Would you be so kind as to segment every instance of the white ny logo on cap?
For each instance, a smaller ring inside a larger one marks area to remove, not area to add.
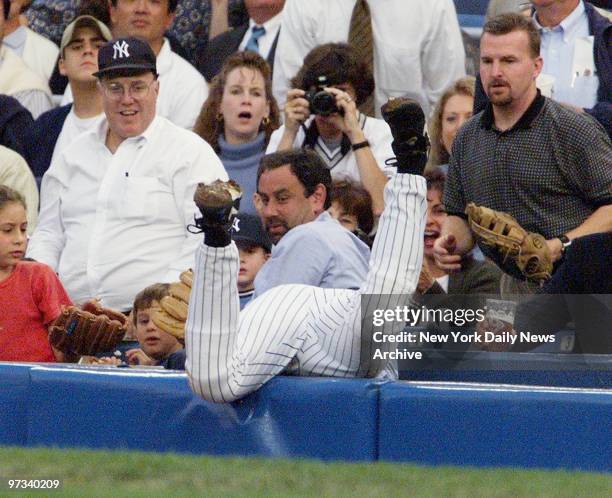
[[[130,55],[128,51],[129,46],[125,40],[121,40],[123,41],[118,41],[114,43],[113,48],[114,52],[113,53],[113,59],[121,58],[126,57],[130,57]]]
[[[240,220],[239,218],[235,218],[233,222],[233,226],[232,227],[235,232],[239,232],[240,231],[239,224]]]

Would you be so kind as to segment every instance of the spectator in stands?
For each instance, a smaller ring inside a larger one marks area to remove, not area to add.
[[[184,128],[192,129],[200,109],[208,94],[208,88],[204,79],[191,64],[171,50],[170,43],[163,35],[173,22],[178,0],[168,0],[135,2],[128,0],[111,0],[110,7],[111,29],[114,38],[125,37],[135,37],[148,42],[156,55],[160,90],[157,111],[159,115]],[[68,90],[62,103],[68,103],[72,98]]]
[[[240,266],[237,280],[241,310],[249,303],[253,296],[254,292],[254,282],[257,275],[262,267],[269,258],[272,247],[272,243],[261,222],[257,216],[244,213],[239,213],[234,220],[231,235],[238,249]]]
[[[475,80],[473,77],[466,77],[458,80],[443,93],[434,110],[429,126],[430,142],[431,146],[426,169],[442,166],[445,172],[448,168],[452,144],[457,132],[463,123],[472,116]]]
[[[347,179],[361,183],[371,196],[375,214],[379,216],[383,208],[383,189],[388,177],[384,170],[386,162],[394,156],[391,146],[392,138],[389,126],[383,120],[369,117],[357,110],[358,106],[368,99],[374,88],[372,75],[367,66],[359,57],[354,48],[344,43],[329,43],[313,49],[304,59],[304,63],[292,81],[293,89],[288,92],[284,111],[285,115],[284,125],[272,135],[267,152],[287,150],[297,147],[312,148],[326,164],[334,179]],[[310,106],[306,93],[323,89],[332,94],[337,111],[329,113]],[[319,80],[324,76],[324,84]]]
[[[37,224],[38,216],[39,198],[38,187],[30,169],[24,158],[14,151],[3,146],[0,146],[0,184],[11,188],[18,192],[24,199],[27,206],[28,235],[32,234]]]
[[[184,353],[181,368],[174,365],[176,359],[181,357],[180,351],[184,349],[184,334],[180,337],[176,337],[158,328],[151,319],[155,309],[159,309],[161,299],[169,294],[169,284],[154,284],[147,287],[135,296],[133,307],[133,320],[135,327],[137,339],[140,345],[140,349],[133,349],[126,352],[126,356],[130,364],[147,365],[161,365],[175,369],[184,369]],[[165,365],[173,365],[169,367]]]
[[[430,276],[427,294],[499,294],[501,273],[497,267],[488,261],[476,261],[470,253],[466,254],[461,261],[461,271],[449,272],[439,268],[435,263],[434,252],[434,244],[440,236],[447,214],[443,202],[446,175],[441,167],[433,167],[424,174],[427,181],[427,218],[424,236],[424,262]]]
[[[0,95],[0,145],[10,148],[25,158],[26,152],[31,144],[26,138],[27,133],[32,127],[34,122],[30,112],[14,98],[6,95]]]
[[[390,97],[405,96],[416,99],[422,106],[427,116],[444,90],[454,81],[465,74],[465,55],[455,7],[452,0],[432,0],[420,2],[407,2],[403,0],[368,1],[364,0],[286,0],[276,54],[274,77],[274,94],[282,107],[289,88],[289,81],[302,65],[304,57],[316,46],[330,42],[347,42],[354,45],[374,73],[376,91],[373,106],[367,100],[361,110],[370,116],[373,109],[380,117],[380,108]]]
[[[241,205],[242,211],[252,214],[256,214],[253,198],[256,188],[257,170],[273,131],[279,126],[279,110],[271,91],[271,79],[270,68],[264,59],[257,54],[248,51],[235,53],[225,63],[221,71],[212,82],[209,97],[204,104],[196,123],[194,131],[210,144],[219,156],[230,177],[239,183],[243,190]]]
[[[148,42],[156,55],[160,86],[160,97],[158,105],[158,113],[178,125],[189,129],[193,127],[199,111],[208,94],[208,89],[205,80],[192,65],[171,50],[169,43],[164,37],[165,32],[173,22],[178,0],[168,0],[136,2],[128,0],[111,0],[110,12],[112,29],[114,37],[135,36]]]
[[[328,211],[331,216],[338,221],[341,225],[354,234],[370,247],[372,246],[373,240],[370,236],[374,228],[374,219],[371,196],[364,188],[357,184],[346,180],[334,181],[331,188],[331,205]]]
[[[20,23],[20,16],[29,6],[30,0],[11,0],[9,14],[5,22],[5,30],[3,44],[21,58],[25,64],[45,81],[50,79],[59,50],[56,44]]]
[[[255,281],[255,297],[269,289],[284,283],[301,283],[326,288],[343,288],[358,289],[366,277],[370,252],[367,245],[339,225],[326,210],[330,207],[331,176],[320,157],[310,150],[291,150],[265,155],[259,167],[255,203],[265,228],[274,244],[271,257],[259,272]]]
[[[30,145],[28,159],[31,168],[37,178],[42,178],[49,166],[76,137],[87,130],[96,128],[103,119],[102,96],[99,91],[94,73],[98,70],[98,49],[113,38],[106,24],[91,16],[79,16],[67,27],[62,38],[59,66],[61,74],[68,77],[74,102],[46,112],[37,119],[30,135]]]
[[[51,94],[47,82],[38,74],[27,66],[25,62],[12,50],[5,45],[3,39],[6,33],[5,28],[5,9],[0,9],[0,94],[10,95],[20,102],[27,109],[28,109],[34,118],[52,107]],[[12,15],[10,10],[8,15]]]
[[[177,337],[157,327],[152,319],[154,312],[160,309],[160,303],[163,298],[169,295],[170,283],[157,283],[147,287],[137,294],[134,301],[131,317],[139,347],[126,350],[124,354],[125,362],[131,365],[152,366],[162,366],[168,369],[185,370],[184,332]],[[107,365],[122,365],[123,359],[112,356],[104,356],[100,358],[90,358],[91,363]]]
[[[533,0],[533,19],[541,35],[541,47],[540,54],[543,58],[542,76],[552,82],[552,99],[568,105],[580,112],[586,112],[598,120],[605,128],[609,136],[612,136],[612,22],[588,2],[580,0],[566,0],[554,2],[547,0]],[[475,112],[480,111],[486,106],[487,98],[479,80],[476,89]]]
[[[248,22],[232,30],[227,31],[211,39],[201,53],[197,55],[196,66],[209,83],[221,69],[226,59],[232,54],[238,51],[250,50],[259,54],[273,67],[275,53],[281,22],[281,14],[285,0],[245,0],[245,5],[249,17]]]
[[[441,236],[435,241],[434,250],[437,263],[444,271],[460,270],[462,256],[472,249],[474,242],[464,212],[468,202],[510,213],[527,230],[543,234],[553,262],[561,260],[566,249],[574,239],[595,233],[612,231],[612,145],[605,131],[591,119],[540,95],[536,87],[536,79],[542,68],[539,33],[532,21],[518,14],[506,14],[486,22],[481,40],[481,77],[490,101],[486,109],[466,122],[455,138],[444,199],[448,215],[444,222]],[[516,292],[521,286],[504,274],[502,278],[502,293]],[[504,271],[520,278],[511,268],[499,261],[495,261]],[[496,258],[485,246],[481,245],[482,252]]]
[[[151,281],[174,281],[183,269],[191,267],[198,238],[187,231],[186,226],[193,221],[195,206],[192,199],[197,183],[228,178],[225,170],[209,145],[196,135],[155,114],[158,89],[155,55],[148,44],[136,38],[121,38],[103,46],[98,53],[98,76],[106,120],[96,129],[82,134],[69,145],[44,176],[39,224],[28,249],[29,257],[46,262],[56,270],[74,300],[82,301],[98,295],[104,305],[124,312],[130,309],[136,293]]]
[[[48,327],[60,314],[62,305],[70,305],[71,301],[59,280],[51,268],[43,264],[29,261],[22,261],[26,248],[27,232],[26,204],[24,199],[19,193],[8,187],[0,184],[0,307],[2,311],[0,318],[0,361],[45,362],[56,362],[56,355],[48,340]],[[58,352],[57,360],[61,360],[61,356]]]

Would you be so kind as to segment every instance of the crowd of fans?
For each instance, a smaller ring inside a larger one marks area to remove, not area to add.
[[[475,74],[468,74],[462,34],[453,0],[410,2],[403,0],[243,0],[104,0],[4,0],[0,27],[0,361],[62,361],[46,339],[47,330],[64,305],[95,299],[131,316],[130,344],[122,358],[95,360],[104,364],[128,363],[184,368],[184,339],[159,330],[150,317],[182,270],[193,266],[195,250],[202,238],[189,229],[197,213],[192,199],[197,184],[232,178],[242,187],[243,196],[232,234],[241,255],[238,282],[241,309],[267,290],[288,282],[325,288],[358,289],[365,278],[378,220],[385,206],[383,191],[394,170],[393,136],[379,109],[391,97],[407,96],[418,102],[426,114],[430,146],[427,167],[427,221],[423,236],[424,258],[420,294],[487,294],[506,298],[521,293],[558,294],[612,294],[612,28],[609,11],[582,0],[491,2],[478,49]],[[540,287],[526,282],[486,247],[477,248],[464,212],[469,201],[512,214],[525,229],[542,234],[556,267],[552,279]],[[590,328],[575,351],[612,353],[612,331]],[[557,328],[588,322],[583,306],[555,303],[563,309],[548,326]],[[536,316],[551,303],[545,300],[530,306],[528,316]]]

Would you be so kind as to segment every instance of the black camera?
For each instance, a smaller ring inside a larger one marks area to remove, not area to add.
[[[343,110],[337,107],[336,103],[336,99],[334,95],[324,90],[325,86],[329,86],[326,76],[319,76],[317,79],[317,86],[312,88],[306,92],[305,98],[309,103],[309,108],[311,113],[316,115],[327,116],[336,113],[343,114]]]

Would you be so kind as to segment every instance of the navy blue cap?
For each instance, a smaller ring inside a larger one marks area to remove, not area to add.
[[[245,213],[238,213],[235,217],[231,231],[232,238],[236,243],[243,242],[248,242],[262,247],[268,252],[270,252],[272,247],[272,243],[259,218],[260,217]]]
[[[113,73],[130,74],[138,74],[143,72],[150,71],[157,76],[156,63],[156,56],[148,43],[137,38],[130,37],[112,40],[100,48],[98,52],[98,71],[93,75],[99,78]]]

